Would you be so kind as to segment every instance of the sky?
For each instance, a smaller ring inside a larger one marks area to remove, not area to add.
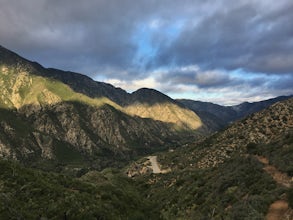
[[[86,74],[95,80],[110,83],[131,92],[143,87],[154,88],[174,98],[186,98],[195,100],[208,101],[224,105],[231,105],[246,101],[257,101],[283,95],[293,94],[293,0],[287,0],[185,0],[70,0],[0,0],[0,45],[16,52],[25,58],[38,62],[44,66]]]

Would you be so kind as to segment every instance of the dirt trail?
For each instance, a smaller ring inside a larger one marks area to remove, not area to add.
[[[293,215],[292,210],[289,209],[287,201],[283,200],[278,200],[271,204],[268,212],[266,216],[266,220],[291,220],[293,219]]]
[[[285,200],[277,200],[270,205],[268,212],[266,216],[266,220],[293,220],[293,210],[288,206],[288,202]],[[269,165],[269,161],[266,157],[257,156],[256,157],[261,163],[265,165],[263,169],[270,175],[271,175],[274,180],[279,184],[287,188],[291,187],[291,178],[285,173],[280,172],[277,168],[271,165]]]
[[[291,178],[285,173],[280,172],[277,168],[271,165],[269,165],[269,160],[267,158],[259,156],[256,156],[256,157],[259,161],[265,165],[265,167],[263,169],[270,175],[271,175],[274,180],[279,184],[287,188],[289,188],[291,185]]]

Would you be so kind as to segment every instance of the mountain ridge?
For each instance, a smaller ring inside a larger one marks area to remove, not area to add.
[[[12,57],[19,56],[0,48],[0,86],[2,93],[0,97],[0,164],[3,172],[0,172],[0,215],[2,219],[16,218],[43,219],[52,218],[111,219],[123,218],[144,219],[264,219],[271,204],[281,200],[293,209],[293,193],[291,185],[293,172],[293,98],[278,102],[268,107],[274,100],[253,104],[244,103],[233,109],[209,103],[205,103],[192,111],[188,107],[155,90],[143,88],[129,94],[109,85],[95,81],[86,76],[45,67],[18,57],[13,61]],[[280,174],[286,174],[286,184],[281,184],[267,172],[268,164]],[[242,114],[245,119],[234,119]],[[206,133],[218,131],[207,137]],[[260,108],[266,108],[261,111],[255,112]],[[9,61],[5,64],[5,55]],[[78,86],[80,78],[82,86]],[[225,130],[219,130],[228,125]],[[251,115],[244,116],[244,112]]]
[[[92,160],[91,164],[101,169],[119,161],[127,161],[133,157],[164,149],[171,145],[177,145],[182,142],[206,134],[199,117],[193,112],[189,110],[167,96],[155,90],[141,89],[132,95],[111,85],[100,82],[96,82],[88,77],[81,74],[53,69],[43,67],[35,62],[31,62],[2,47],[0,51],[0,87],[2,91],[0,98],[0,105],[3,116],[3,125],[0,129],[3,134],[1,141],[0,153],[14,159],[30,161],[33,157],[37,163],[38,159],[55,160],[61,162],[66,159],[59,155],[66,152],[71,155],[74,163],[88,157]],[[17,137],[18,123],[6,120],[4,115],[10,115],[10,119],[17,118],[23,122],[22,126],[30,128],[30,132],[21,137]],[[158,117],[163,113],[161,109],[170,111],[167,118]],[[144,106],[144,102],[149,102],[151,106]],[[157,108],[155,112],[153,108],[154,104]]]
[[[220,130],[226,127],[231,123],[244,118],[249,115],[262,110],[277,102],[291,98],[293,95],[286,96],[280,96],[273,98],[256,102],[244,102],[237,105],[229,106],[224,106],[208,102],[198,101],[187,99],[177,99],[177,101],[181,103],[186,107],[198,114],[200,118],[202,118],[204,124],[208,124],[212,131]]]
[[[126,106],[138,101],[150,104],[153,104],[157,101],[159,102],[166,101],[172,102],[178,104],[182,107],[184,106],[178,103],[173,99],[162,93],[154,89],[145,88],[141,88],[131,93],[129,93],[124,90],[120,88],[115,87],[108,83],[96,81],[89,77],[83,74],[70,71],[65,71],[54,68],[45,68],[39,63],[30,61],[7,49],[0,45],[0,62],[6,61],[4,62],[14,67],[16,63],[24,64],[24,67],[31,71],[34,74],[59,80],[64,83],[70,86],[73,90],[77,92],[82,93],[92,98],[106,97],[113,101],[122,106]],[[159,96],[159,100],[153,99]],[[148,97],[146,100],[146,96]]]
[[[15,53],[8,50],[8,49],[1,47],[0,50],[0,65],[2,62],[2,71],[8,67],[16,69],[16,72],[22,72],[38,76],[51,78],[67,85],[74,91],[85,95],[91,98],[107,98],[116,104],[122,107],[131,107],[131,105],[144,104],[151,106],[160,103],[163,105],[167,103],[173,104],[178,109],[187,109],[184,111],[190,111],[181,104],[177,102],[166,95],[156,90],[152,89],[142,88],[132,93],[128,93],[120,88],[116,88],[110,84],[94,81],[90,77],[77,73],[49,68],[43,68],[40,64],[26,60]],[[189,115],[194,118],[183,122],[183,124],[190,124],[190,129],[195,126],[191,126],[190,121],[193,123],[198,123],[194,120],[200,121],[198,117],[190,112]],[[144,113],[143,117],[148,117],[153,118],[151,114],[145,115]],[[160,117],[155,117],[154,120],[160,120]],[[169,120],[167,122],[173,122],[176,120]],[[134,113],[132,107],[131,114]],[[140,114],[136,114],[134,115],[141,116]]]

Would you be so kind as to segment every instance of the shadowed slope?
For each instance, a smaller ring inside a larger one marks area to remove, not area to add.
[[[206,102],[196,101],[185,99],[178,99],[177,101],[184,105],[186,107],[195,112],[201,119],[206,126],[212,131],[218,131],[226,127],[231,123],[238,120],[242,119],[249,115],[262,110],[277,102],[281,101],[286,100],[292,97],[292,96],[281,96],[274,98],[258,102],[251,102],[253,103],[246,102],[233,106],[222,106],[217,104]]]

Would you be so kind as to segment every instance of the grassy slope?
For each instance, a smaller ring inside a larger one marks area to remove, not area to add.
[[[2,89],[8,91],[0,98],[1,102],[1,107],[11,108],[14,107],[12,101],[12,94],[19,96],[20,107],[26,105],[33,104],[54,104],[63,101],[74,101],[89,105],[98,107],[104,104],[108,104],[114,107],[119,110],[123,109],[120,106],[106,98],[91,98],[87,96],[80,93],[75,92],[67,85],[57,80],[49,78],[34,75],[24,71],[22,72],[16,68],[8,68],[1,64],[0,69],[0,86]],[[4,105],[4,99],[8,102]]]
[[[23,104],[39,104],[37,103],[46,104],[49,102],[48,98],[52,98],[52,104],[63,101],[67,101],[78,102],[92,106],[99,107],[105,104],[108,104],[120,110],[122,108],[105,97],[97,99],[90,98],[82,94],[74,92],[70,87],[58,81],[37,76],[33,76],[33,86],[26,92],[25,99]],[[51,93],[44,93],[48,90]],[[55,95],[55,100],[54,98]]]
[[[179,106],[172,103],[160,103],[152,105],[143,104],[139,103],[139,104],[135,103],[126,107],[126,111],[131,114],[139,116],[145,118],[150,118],[161,121],[175,124],[180,131],[180,129],[184,129],[188,130],[191,129],[195,130],[201,127],[202,123],[199,117],[193,112],[189,110],[179,107]]]

